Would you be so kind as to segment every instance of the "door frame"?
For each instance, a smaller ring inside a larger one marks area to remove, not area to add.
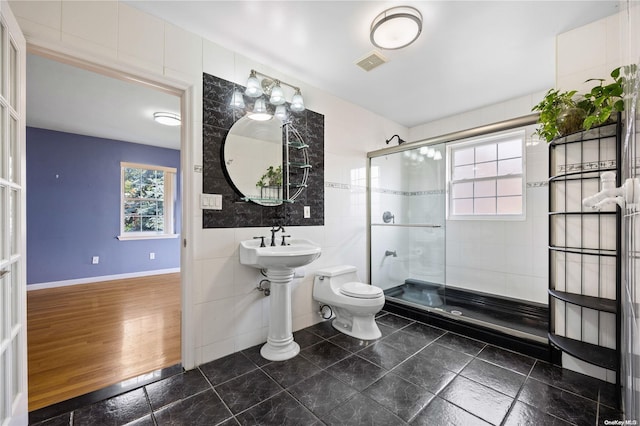
[[[181,141],[180,145],[181,187],[181,218],[182,224],[180,234],[181,318],[181,355],[182,365],[187,371],[196,367],[196,331],[193,304],[194,293],[193,286],[187,284],[193,282],[193,254],[194,234],[192,226],[193,220],[194,179],[192,174],[194,167],[192,160],[196,131],[194,120],[195,104],[195,89],[194,82],[165,77],[153,72],[119,63],[109,62],[102,58],[54,44],[31,39],[26,35],[27,52],[81,68],[114,78],[139,84],[180,97],[181,113]]]

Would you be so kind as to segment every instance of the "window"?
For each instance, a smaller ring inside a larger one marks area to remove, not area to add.
[[[120,240],[127,239],[160,238],[177,237],[174,233],[174,218],[173,214],[175,200],[174,193],[176,168],[146,165],[121,162],[121,225]]]
[[[449,219],[491,218],[502,217],[523,217],[523,190],[524,186],[523,143],[525,135],[524,130],[489,137],[485,137],[449,145],[448,150],[448,176],[449,186],[448,207]]]

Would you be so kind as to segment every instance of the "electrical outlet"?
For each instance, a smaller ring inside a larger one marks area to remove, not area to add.
[[[311,216],[310,210],[310,206],[304,206],[303,213],[303,217],[306,218],[310,218]]]
[[[149,255],[149,259],[151,260],[155,260],[155,254],[154,252],[150,252]]]
[[[99,256],[93,256],[92,259],[92,264],[97,265],[95,264],[99,264]]]

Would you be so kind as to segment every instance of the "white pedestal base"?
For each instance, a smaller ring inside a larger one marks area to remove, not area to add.
[[[273,361],[282,361],[290,359],[294,357],[299,353],[300,349],[299,345],[293,341],[286,346],[280,347],[275,346],[269,342],[262,346],[260,352],[262,357],[268,360]]]
[[[293,340],[292,325],[292,316],[290,286],[294,273],[293,269],[285,269],[281,270],[267,270],[266,275],[270,282],[270,318],[267,342],[261,349],[260,353],[266,359],[273,361],[282,361],[295,357],[300,351],[299,345]]]

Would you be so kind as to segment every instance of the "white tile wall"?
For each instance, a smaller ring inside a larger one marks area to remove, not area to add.
[[[334,97],[295,78],[267,68],[254,60],[240,55],[190,32],[136,10],[130,6],[116,1],[95,2],[71,1],[17,1],[10,4],[30,42],[46,44],[82,58],[90,58],[128,70],[141,69],[153,76],[165,77],[193,87],[194,134],[187,143],[193,148],[186,170],[202,164],[202,112],[202,71],[243,84],[252,67],[302,87],[308,108],[325,115],[325,180],[351,186],[351,171],[366,168],[366,152],[383,147],[385,139],[396,133],[406,136],[407,129],[361,108]],[[195,318],[195,364],[215,359],[266,340],[268,319],[268,299],[255,289],[260,279],[258,271],[239,264],[237,248],[239,241],[266,232],[266,229],[247,228],[229,229],[201,229],[202,217],[197,196],[193,200],[193,260],[181,266],[192,271],[193,282],[183,284],[193,287],[193,304],[184,309]],[[367,280],[366,223],[365,192],[361,189],[339,189],[327,188],[325,201],[326,223],[325,227],[299,227],[289,230],[293,235],[318,241],[323,247],[323,256],[307,268],[307,276],[293,285],[292,297],[294,302],[293,327],[299,329],[319,321],[311,295],[314,270],[322,266],[340,263],[350,263],[358,266],[362,280]],[[196,196],[201,192],[202,173],[193,172],[190,176]]]
[[[160,74],[162,75],[164,59],[164,22],[157,18],[144,13],[128,5],[120,3],[118,13],[118,55],[120,59]]]
[[[105,1],[63,1],[62,6],[61,22],[62,38],[62,43],[76,49],[88,51],[95,55],[113,57],[117,56],[118,42],[118,3]]]

